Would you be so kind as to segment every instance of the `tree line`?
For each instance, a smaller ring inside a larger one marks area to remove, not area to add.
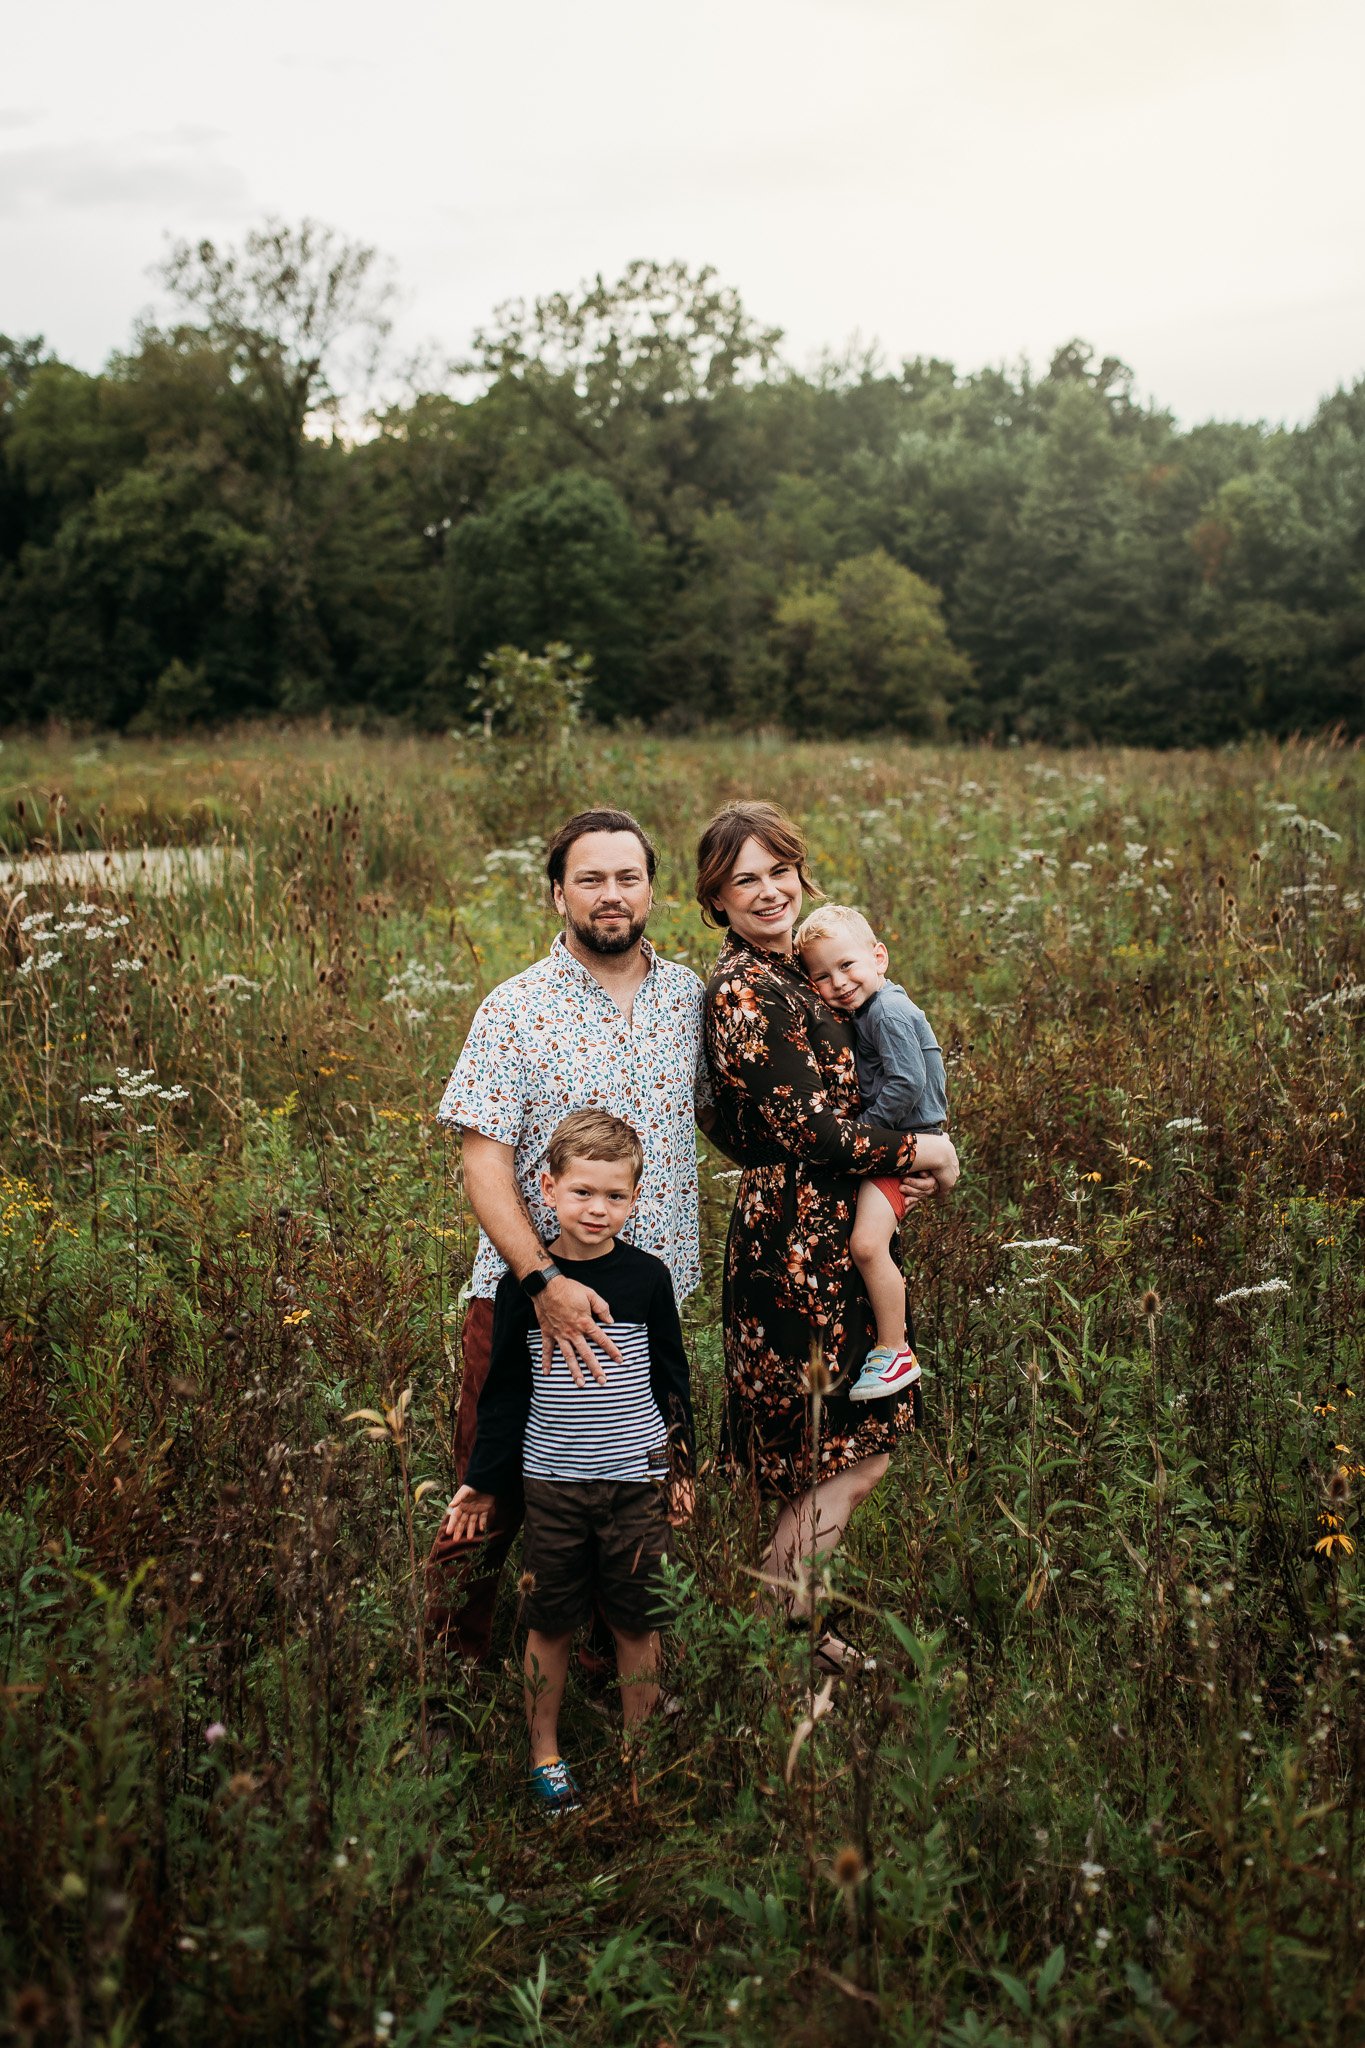
[[[682,728],[715,722],[844,736],[868,731],[1181,745],[1365,723],[1365,379],[1328,397],[1302,428],[1214,422],[1182,429],[1167,411],[1137,402],[1130,369],[1076,341],[1059,348],[1044,373],[848,355],[801,375],[714,272],[640,262],[617,281],[498,310],[459,364],[409,375],[403,399],[357,412],[389,342],[392,285],[375,253],[315,224],[268,223],[237,247],[177,246],[161,269],[170,314],[92,376],[59,360],[38,340],[0,337],[0,723],[60,718],[93,726],[158,731],[241,716],[323,712],[442,728],[470,718],[492,650],[564,644],[590,659],[584,700],[592,715]]]

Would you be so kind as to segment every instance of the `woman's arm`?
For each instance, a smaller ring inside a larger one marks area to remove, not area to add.
[[[777,989],[751,986],[741,973],[715,990],[711,1037],[713,1055],[745,1089],[751,1107],[776,1145],[792,1156],[841,1172],[862,1175],[905,1173],[922,1160],[919,1148],[931,1143],[928,1138],[853,1121],[829,1107],[824,1081],[809,1040],[804,1016]]]

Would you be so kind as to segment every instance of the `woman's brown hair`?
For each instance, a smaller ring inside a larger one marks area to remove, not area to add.
[[[821,901],[824,895],[807,872],[807,842],[799,827],[777,806],[761,800],[743,799],[730,802],[717,812],[703,831],[697,850],[696,896],[706,923],[723,928],[729,924],[726,916],[715,904],[717,893],[725,883],[746,840],[756,837],[774,857],[794,864],[806,895]]]

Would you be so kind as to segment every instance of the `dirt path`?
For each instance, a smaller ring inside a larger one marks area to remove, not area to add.
[[[228,865],[238,866],[244,857],[238,848],[210,847],[148,847],[110,851],[94,850],[37,856],[22,860],[0,860],[0,888],[13,892],[43,885],[84,890],[102,887],[123,890],[134,886],[152,895],[170,894],[185,883],[208,885],[221,881]]]

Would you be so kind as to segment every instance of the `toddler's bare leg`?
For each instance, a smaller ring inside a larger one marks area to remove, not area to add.
[[[528,1633],[524,1659],[525,1697],[532,1767],[559,1756],[558,1717],[566,1680],[572,1635],[548,1636],[532,1628]]]
[[[629,1634],[612,1625],[616,1645],[618,1673],[621,1687],[624,1731],[627,1737],[655,1710],[659,1696],[658,1674],[660,1637],[656,1630],[640,1636]]]
[[[890,1202],[871,1180],[864,1180],[859,1187],[850,1252],[868,1291],[875,1318],[878,1344],[899,1351],[907,1342],[905,1279],[889,1252],[897,1221]]]

